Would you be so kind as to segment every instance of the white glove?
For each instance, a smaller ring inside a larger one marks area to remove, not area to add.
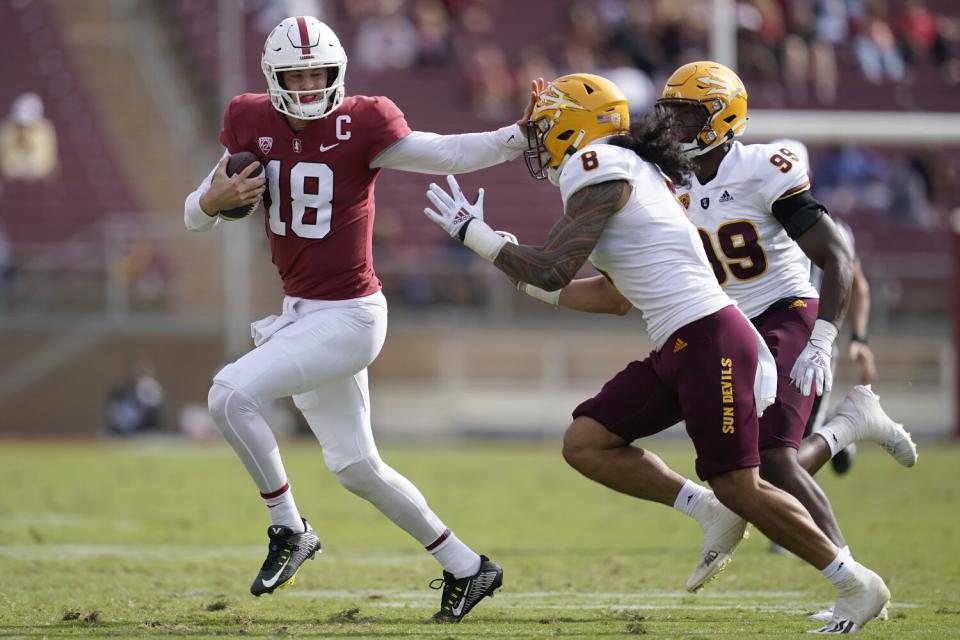
[[[442,188],[435,183],[430,183],[426,196],[437,209],[425,208],[424,213],[431,220],[437,224],[453,237],[463,240],[463,228],[471,220],[475,218],[483,221],[483,207],[484,189],[480,187],[476,202],[471,204],[464,195],[453,175],[447,175],[447,181],[451,193],[447,194]]]
[[[832,375],[831,356],[833,343],[839,330],[833,323],[826,320],[817,319],[809,341],[792,368],[790,376],[792,382],[805,396],[810,395],[815,386],[817,395],[822,395],[832,389]]]
[[[425,208],[424,213],[432,221],[439,225],[451,236],[460,240],[469,248],[488,261],[494,262],[502,247],[510,241],[516,242],[516,238],[507,232],[496,232],[483,221],[483,204],[484,190],[480,188],[476,202],[472,203],[467,201],[454,176],[448,175],[447,180],[451,193],[447,193],[435,183],[431,183],[426,195],[436,209]]]

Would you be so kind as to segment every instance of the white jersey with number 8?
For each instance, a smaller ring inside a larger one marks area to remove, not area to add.
[[[609,220],[590,257],[591,263],[610,278],[616,287],[643,315],[650,337],[659,349],[671,334],[682,327],[732,304],[717,282],[697,233],[671,190],[669,182],[654,164],[645,161],[631,150],[597,141],[583,148],[566,162],[560,175],[559,185],[565,208],[570,196],[584,187],[608,181],[625,180],[631,184],[632,192],[626,205]]]

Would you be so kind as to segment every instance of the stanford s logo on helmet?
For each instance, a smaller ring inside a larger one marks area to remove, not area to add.
[[[656,105],[657,109],[671,113],[686,122],[687,118],[679,114],[684,114],[697,122],[696,126],[682,126],[680,132],[690,134],[679,142],[682,149],[695,156],[701,155],[742,134],[747,124],[747,92],[740,78],[726,66],[710,61],[698,61],[681,66],[668,79]],[[694,118],[692,112],[698,115]]]
[[[267,37],[261,59],[261,67],[266,78],[271,102],[278,111],[295,118],[308,120],[323,118],[340,106],[344,98],[344,81],[347,62],[347,56],[336,35],[327,25],[310,16],[287,17]],[[286,71],[317,69],[325,67],[328,71],[326,88],[320,91],[289,91],[283,83],[281,74]],[[306,103],[300,99],[307,95],[316,95],[317,99]]]

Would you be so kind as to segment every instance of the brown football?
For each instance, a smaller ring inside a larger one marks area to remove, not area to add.
[[[227,161],[226,170],[227,175],[231,177],[242,171],[249,165],[254,162],[259,162],[258,158],[254,153],[243,151],[231,155]],[[249,215],[255,210],[259,203],[238,207],[233,209],[220,211],[218,216],[230,220],[234,220],[241,219]],[[251,175],[251,177],[260,175],[263,170],[262,166],[256,169]]]

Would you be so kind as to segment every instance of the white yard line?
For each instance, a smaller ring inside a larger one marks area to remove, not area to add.
[[[705,610],[725,610],[732,609],[782,611],[806,611],[824,604],[803,591],[783,590],[708,590],[695,595],[683,591],[654,589],[628,592],[515,591],[506,589],[504,596],[487,605],[501,608],[580,609],[614,608],[636,610],[676,609]],[[160,560],[175,558],[179,561],[231,558],[256,559],[263,554],[263,545],[206,546],[169,544],[116,545],[67,544],[0,545],[0,558],[59,561],[74,558],[118,558]],[[315,590],[294,588],[284,593],[296,597],[361,601],[365,607],[379,608],[421,606],[434,606],[436,597],[433,591],[349,590]],[[349,566],[399,566],[429,561],[416,553],[395,553],[323,555],[323,562]],[[918,608],[925,605],[895,601],[894,608]]]

